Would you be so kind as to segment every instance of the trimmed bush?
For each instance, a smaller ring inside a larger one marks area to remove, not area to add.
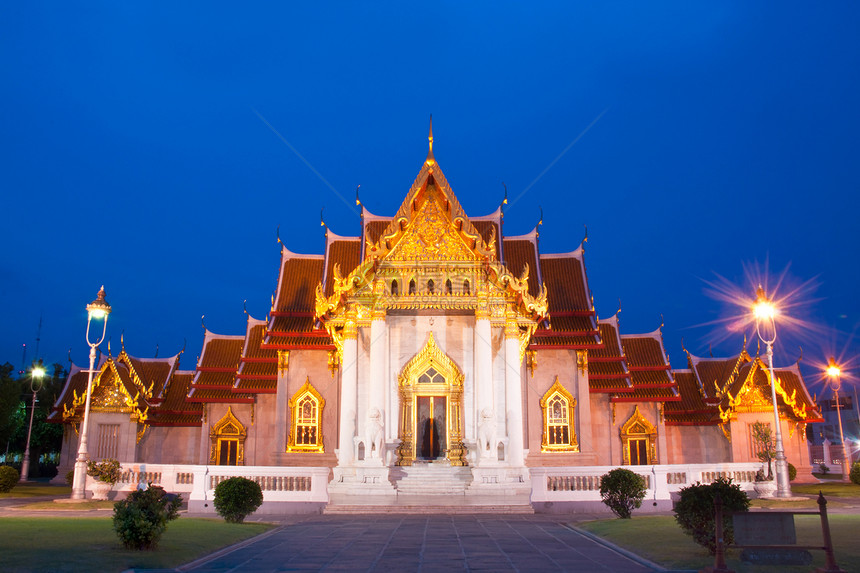
[[[718,492],[722,500],[724,512],[737,512],[748,511],[750,500],[746,493],[737,484],[733,484],[731,478],[719,478],[711,484],[696,483],[680,490],[680,496],[675,505],[674,511],[676,520],[686,534],[690,535],[699,544],[707,548],[711,554],[715,554],[715,515],[714,500]],[[732,520],[724,518],[724,539],[727,544],[734,544],[733,527]]]
[[[181,496],[165,493],[164,489],[150,484],[146,490],[135,490],[124,500],[117,502],[114,506],[113,527],[125,547],[129,549],[146,550],[155,549],[169,521],[176,519],[182,502]]]
[[[68,471],[65,477],[65,481],[67,485],[72,486],[73,486],[74,482],[74,476],[75,470],[73,469]]]
[[[792,464],[788,462],[788,467],[789,481],[793,481],[796,477],[797,475],[797,471],[796,467]]]
[[[860,485],[860,462],[855,462],[852,466],[849,475],[850,481],[855,484]]]
[[[0,493],[5,493],[11,491],[19,481],[20,475],[16,469],[5,464],[4,466],[0,466]]]
[[[643,477],[630,470],[622,468],[616,468],[601,477],[600,486],[600,491],[603,503],[609,507],[619,518],[630,519],[632,510],[640,507],[646,492],[646,485]]]
[[[242,523],[245,518],[257,510],[263,501],[262,491],[258,483],[243,477],[233,477],[221,482],[216,486],[214,496],[214,505],[217,513],[230,523]]]

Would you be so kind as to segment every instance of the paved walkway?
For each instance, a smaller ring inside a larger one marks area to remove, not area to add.
[[[429,516],[317,516],[287,525],[233,549],[182,567],[179,571],[208,572],[348,571],[399,573],[409,571],[424,573],[459,571],[564,571],[588,573],[597,572],[648,572],[654,569],[608,548],[565,526],[557,519],[541,516],[433,515]]]

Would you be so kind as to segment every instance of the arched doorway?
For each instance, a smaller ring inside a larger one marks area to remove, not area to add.
[[[423,349],[407,363],[398,377],[401,402],[400,431],[400,444],[397,450],[398,456],[397,465],[412,465],[415,460],[431,461],[446,460],[453,466],[466,466],[465,451],[462,441],[462,414],[463,374],[451,358],[446,355],[436,344],[431,332]]]

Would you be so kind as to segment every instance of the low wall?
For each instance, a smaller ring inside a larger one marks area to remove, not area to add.
[[[610,512],[602,502],[599,490],[601,476],[619,466],[587,466],[583,467],[542,467],[530,469],[532,489],[531,500],[536,512],[556,513]],[[745,491],[752,491],[756,473],[761,467],[761,463],[725,463],[719,464],[654,465],[650,466],[624,466],[645,478],[647,490],[640,511],[666,511],[672,508],[673,495],[683,488],[696,482],[709,483],[720,477],[730,478]]]
[[[331,471],[326,467],[219,466],[146,464],[142,463],[122,463],[122,478],[113,488],[119,495],[149,483],[163,487],[168,492],[181,494],[188,503],[189,511],[200,513],[216,513],[212,502],[216,485],[226,479],[238,476],[253,480],[261,486],[264,501],[256,514],[313,513],[320,513],[329,500],[327,489]],[[91,496],[93,480],[87,477],[87,491]]]

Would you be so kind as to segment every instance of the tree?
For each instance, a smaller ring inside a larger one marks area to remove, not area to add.
[[[756,446],[756,454],[759,460],[768,464],[768,480],[773,480],[772,461],[775,457],[775,445],[770,426],[762,422],[755,422],[752,426],[752,436]]]
[[[21,382],[13,378],[14,366],[7,362],[0,366],[0,453],[7,453],[11,450],[12,442],[20,422],[16,416],[21,403]]]
[[[646,485],[643,477],[626,468],[616,468],[601,477],[600,486],[600,491],[603,502],[620,518],[630,518],[632,510],[640,507],[646,492]]]

